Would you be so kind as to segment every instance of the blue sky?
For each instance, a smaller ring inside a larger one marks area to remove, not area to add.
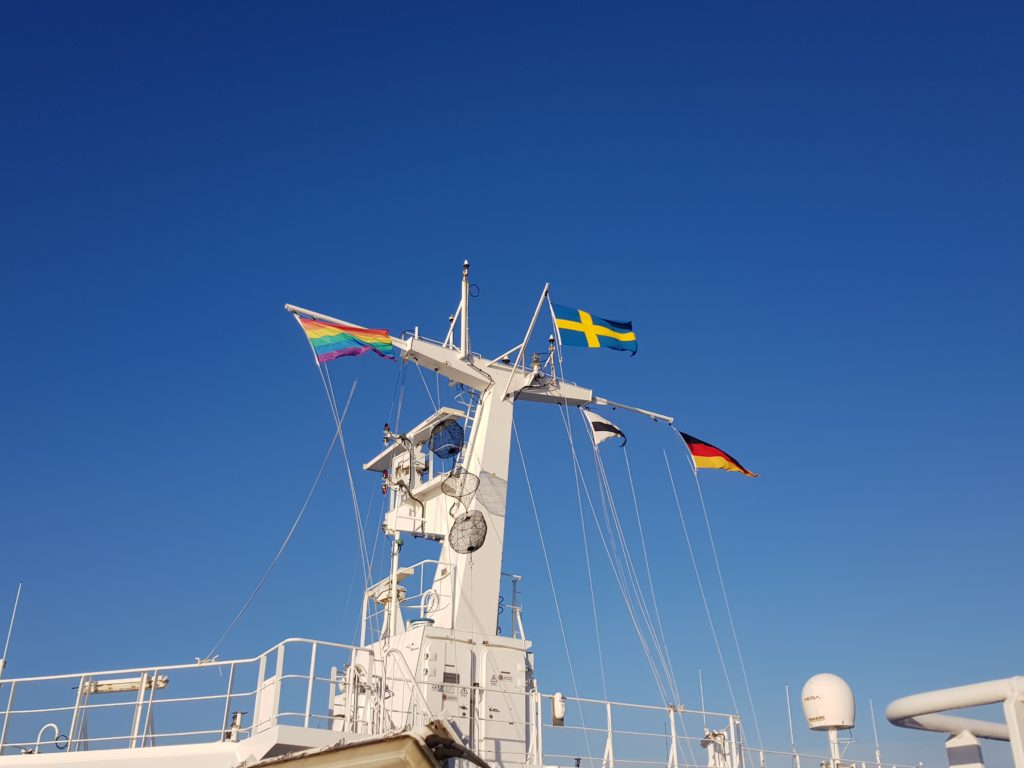
[[[281,308],[286,300],[366,324],[443,336],[463,258],[473,262],[475,345],[496,354],[519,340],[545,280],[557,301],[635,323],[640,355],[570,350],[567,373],[609,397],[677,415],[683,429],[728,449],[762,477],[705,472],[702,480],[766,742],[786,746],[783,688],[826,669],[848,677],[862,705],[858,738],[871,742],[867,707],[913,691],[1018,673],[1020,518],[1022,195],[1022,9],[1016,4],[502,4],[21,4],[6,4],[0,26],[3,292],[0,499],[4,528],[0,591],[27,583],[7,674],[20,675],[189,660],[209,649],[271,558],[308,489],[333,429],[320,382],[298,330]],[[335,460],[274,577],[222,651],[246,657],[289,635],[350,639],[357,619],[349,591],[358,558],[344,467]],[[615,416],[628,433],[658,581],[684,697],[695,705],[696,668],[704,667],[709,706],[728,707],[663,469],[664,434],[638,418]],[[592,685],[598,665],[580,561],[578,514],[560,419],[540,406],[523,406],[519,420],[579,670]],[[520,466],[513,460],[506,567],[526,576],[527,621],[545,691],[569,686]],[[331,365],[341,395],[358,379],[347,435],[354,463],[375,453],[400,366],[374,359]],[[880,725],[886,759],[943,761],[940,741]],[[649,675],[608,662],[616,698],[654,701]],[[605,562],[594,561],[607,626],[621,628],[624,613]],[[608,657],[637,658],[635,639],[620,628],[602,635]],[[419,377],[408,373],[408,423],[430,411]],[[358,477],[362,503],[376,502],[374,478]],[[692,482],[681,490],[688,515],[698,513]],[[822,746],[800,729],[800,746]]]

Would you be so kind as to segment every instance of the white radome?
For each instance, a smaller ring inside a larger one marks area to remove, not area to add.
[[[811,730],[849,729],[855,726],[855,702],[852,690],[845,680],[834,674],[822,673],[810,678],[803,687],[801,699],[808,726]]]

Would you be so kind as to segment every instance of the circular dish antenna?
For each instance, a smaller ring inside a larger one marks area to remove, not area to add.
[[[855,702],[852,690],[845,680],[833,674],[823,673],[811,677],[804,686],[801,695],[804,713],[810,730],[851,729],[855,724]]]
[[[447,536],[453,550],[461,554],[468,554],[474,552],[482,547],[486,538],[487,526],[483,516],[479,510],[471,510],[457,516]]]

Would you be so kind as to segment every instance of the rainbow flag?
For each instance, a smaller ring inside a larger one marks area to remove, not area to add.
[[[758,475],[749,471],[731,456],[722,450],[693,436],[680,432],[680,433],[690,452],[696,468],[707,468],[720,469],[739,472],[750,477],[757,477]]]
[[[306,335],[319,364],[341,357],[361,355],[370,350],[381,357],[395,359],[390,333],[383,329],[371,329],[348,326],[313,319],[296,314],[295,316]]]

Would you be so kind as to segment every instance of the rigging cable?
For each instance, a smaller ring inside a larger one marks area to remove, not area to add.
[[[333,436],[313,483],[292,525],[280,547],[254,589],[223,633],[205,657],[204,660],[212,660],[217,650],[235,627],[267,580],[293,536],[301,521],[323,474],[338,437],[338,430]]]
[[[421,367],[417,364],[416,368],[424,387],[433,410],[436,411],[438,407],[426,381]]]
[[[654,605],[655,617],[661,641],[664,647],[670,675],[669,679],[673,682],[678,705],[682,706],[682,700],[672,662],[669,645],[662,621],[651,570],[645,536],[634,482],[631,467],[627,450],[623,446],[623,457],[637,521],[648,584]],[[692,762],[696,765],[696,760],[685,722],[680,713],[679,722],[686,740],[686,745],[690,753]],[[703,695],[701,690],[701,708],[704,719],[704,730],[706,733],[707,716],[704,712]]]
[[[616,567],[615,561],[598,523],[596,528],[622,595],[642,648],[651,668],[655,683],[661,693],[663,701],[667,702],[667,698],[658,678],[657,671],[638,623],[631,607],[627,589]],[[554,354],[549,358],[552,372],[556,377],[560,371],[564,379],[564,362],[560,335],[552,302],[549,293],[547,299],[552,325],[552,337],[554,341]],[[570,421],[567,414],[568,403],[563,401],[564,408],[561,412],[571,451],[578,493],[582,476],[582,471],[574,443]],[[683,731],[685,743],[693,765],[697,764],[691,740],[687,732],[685,722],[680,714],[679,721]],[[669,661],[667,676],[671,683],[678,705],[682,706],[681,699],[675,679],[674,672]],[[598,522],[595,507],[584,479],[582,486],[586,494],[595,522]],[[655,607],[660,629],[661,623],[656,598],[652,586],[652,597],[655,601]],[[661,637],[667,657],[668,645],[662,628]],[[633,491],[634,504],[639,516],[639,512],[635,491]],[[632,475],[629,471],[630,485],[633,489]],[[642,603],[642,596],[637,585],[637,593]],[[581,521],[582,523],[582,500],[580,500]],[[584,543],[586,547],[586,533],[584,528]],[[644,545],[644,553],[646,559],[646,545]],[[593,588],[591,584],[591,593],[593,601]],[[648,575],[650,579],[650,572],[648,563]],[[595,453],[599,457],[595,444]],[[653,641],[658,642],[655,635]],[[597,624],[595,615],[595,630]],[[582,413],[581,418],[586,419]]]
[[[579,475],[576,471],[574,466],[574,475],[578,500],[578,505],[589,587],[596,639],[603,696],[607,700],[607,692],[606,677],[603,652],[599,627],[599,622],[596,604],[595,592],[593,583],[592,572],[582,494]]]
[[[678,688],[671,670],[671,664],[666,655],[667,649],[659,641],[631,554],[604,465],[598,446],[592,442],[602,504],[609,527],[609,534],[613,541],[617,539],[625,567],[623,572],[636,596],[640,613],[652,643],[663,673],[667,679],[669,691],[676,703],[681,703]],[[581,420],[586,424],[586,418],[580,409]],[[656,606],[656,596],[652,593],[651,597]]]
[[[624,600],[624,604],[632,622],[645,657],[651,669],[653,678],[663,702],[668,704],[668,697],[661,682],[658,670],[653,658],[646,638],[637,619],[633,606],[634,598],[631,594],[623,575],[621,566],[614,552],[614,541],[609,542],[601,528],[595,505],[587,484],[584,477],[581,483],[594,519],[599,537],[610,563],[611,569]],[[566,428],[575,471],[583,478],[583,474],[572,436],[570,423],[567,416],[563,416],[563,423]]]
[[[763,746],[756,709],[754,703],[742,652],[740,646],[722,573],[708,513],[699,479],[696,465],[692,463],[692,455],[691,462],[696,486],[711,547],[714,562],[733,639],[754,723],[759,749],[763,750]]]
[[[408,366],[403,360],[403,362],[398,381],[396,382],[397,402],[397,409],[395,409],[395,401],[393,395],[392,406],[392,410],[389,410],[389,424],[393,426],[394,430],[399,430],[399,426],[404,400],[405,388]],[[394,422],[391,421],[392,411],[394,414]]]
[[[584,739],[587,747],[588,757],[593,764],[593,754],[591,749],[575,674],[574,668],[558,600],[556,587],[544,538],[539,515],[527,469],[525,457],[514,420],[512,422],[513,433],[520,457],[529,496],[537,528],[544,560],[552,593],[553,601],[565,652],[572,685],[575,697],[579,706]]]
[[[612,493],[610,484],[598,446],[594,443],[595,461],[597,466],[603,503],[606,494],[611,514],[629,572],[632,587],[636,593],[641,613],[668,684],[668,690],[674,699],[675,704],[682,704],[682,699],[675,676],[667,641],[662,632],[660,641],[651,618],[650,610],[646,604],[636,569],[633,564],[627,541]],[[694,762],[695,758],[684,721],[680,716],[679,721],[687,740],[686,745]],[[660,613],[655,592],[651,581],[651,599],[660,624]],[[634,490],[633,496],[639,519],[639,510]],[[581,419],[586,424],[586,418],[581,411]],[[630,475],[631,488],[633,482]],[[648,577],[650,573],[648,564]],[[644,550],[646,556],[646,546]]]
[[[623,447],[623,457],[637,521],[638,528],[647,580],[654,605],[655,617],[660,638],[665,649],[671,680],[675,681],[676,679],[669,652],[669,648],[661,617],[651,570],[643,525],[627,450]],[[682,703],[681,698],[678,703]]]
[[[634,601],[641,606],[642,613],[647,614],[644,598],[635,578],[635,572],[632,586],[626,577],[626,570],[620,562],[617,554],[613,528],[608,518],[608,510],[604,503],[604,492],[602,488],[602,505],[609,531],[607,541],[602,531],[593,500],[586,482],[576,449],[567,409],[569,404],[563,402],[561,413],[572,456],[574,471],[578,485],[582,479],[582,486],[595,521],[597,531],[609,561],[613,575],[623,597],[625,606],[635,629],[639,643],[652,672],[652,677],[664,704],[668,705],[668,696],[662,684],[658,667],[655,663],[647,638],[638,620],[633,605]],[[557,329],[554,322],[554,313],[552,308],[553,335],[555,339],[556,356],[552,361],[552,369],[557,361],[560,367],[564,366]],[[620,525],[619,548],[625,548]],[[673,696],[678,695],[673,682]],[[646,622],[650,628],[649,616],[645,616]],[[628,559],[628,547],[624,551]],[[664,673],[668,678],[667,667]]]
[[[369,561],[366,548],[365,537],[359,503],[342,429],[343,414],[339,418],[337,405],[329,372],[326,365],[319,366],[332,411],[335,419],[339,444],[341,448],[348,480],[356,526],[361,560],[366,578],[369,579]],[[355,391],[358,380],[354,380],[343,413],[347,413]]]
[[[593,517],[598,524],[596,528],[622,595],[642,649],[648,661],[656,685],[661,693],[663,701],[667,704],[667,698],[659,680],[657,670],[631,606],[628,591],[616,565],[615,560],[601,530],[594,505],[584,479],[582,488],[586,493]],[[559,372],[564,376],[564,362],[560,335],[552,302],[549,293],[547,298],[552,326],[552,337],[554,341],[554,353],[549,359],[553,375],[557,376]],[[574,471],[579,492],[582,470],[575,448],[570,421],[567,414],[568,403],[563,401],[564,408],[561,413],[572,455]],[[693,765],[697,764],[691,740],[687,732],[685,721],[679,712],[679,722],[682,728],[684,741]],[[677,703],[682,706],[681,699],[670,660],[666,674],[671,683]],[[668,644],[662,627],[661,636],[666,656],[668,656]],[[655,601],[655,607],[660,629],[661,623],[656,598],[652,586],[652,597]],[[627,458],[627,471],[629,471],[631,489],[633,489],[632,477]],[[633,490],[634,505],[639,513],[635,490]],[[642,603],[642,596],[637,585],[637,593]],[[580,498],[581,514],[582,519],[582,502]],[[646,559],[646,545],[643,546]],[[592,599],[593,601],[593,587],[591,586]],[[657,635],[652,638],[657,642]],[[595,615],[595,631],[597,626]],[[650,572],[648,563],[648,577]],[[581,418],[585,418],[581,412]]]
[[[728,670],[711,614],[709,605],[703,585],[692,544],[679,499],[674,479],[666,452],[662,451],[671,486],[677,510],[683,530],[698,586],[713,639],[720,661],[734,711],[739,711]]]
[[[404,398],[407,370],[407,365],[403,360],[396,379],[388,414],[388,424],[393,425],[396,432],[401,416],[402,406]],[[370,565],[364,576],[364,588],[368,588],[374,570],[375,558],[378,543],[382,537],[374,536],[368,560]],[[364,537],[368,534],[371,515],[373,511],[373,504],[368,502],[362,524],[362,529]],[[344,604],[345,608],[343,615],[347,615],[352,593],[356,580],[356,572],[353,568],[352,576]],[[386,498],[382,493],[380,502],[377,506],[377,515],[380,519],[383,515],[383,509]],[[373,499],[373,493],[378,485],[376,478],[371,478],[371,486],[367,498]],[[356,642],[360,628],[357,624],[353,631],[353,646]]]
[[[614,556],[614,541],[611,549],[602,532],[590,492],[585,480],[575,447],[570,420],[568,416],[568,402],[563,400],[560,411],[570,448],[578,496],[581,483],[596,524],[596,529],[614,575],[643,651],[651,668],[652,676],[662,698],[667,704],[667,699],[644,636],[637,621],[631,605],[631,600]],[[555,341],[555,353],[550,360],[552,372],[557,377],[559,371],[564,375],[564,361],[562,355],[561,342],[555,319],[554,309],[549,294],[547,298],[552,322],[552,337]],[[579,497],[582,530],[586,547],[586,529],[583,523],[582,499]],[[600,637],[595,604],[595,629],[600,652]],[[593,605],[595,599],[591,579],[591,597]],[[603,657],[601,663],[602,680],[604,677]],[[588,562],[588,577],[589,575],[589,552],[587,552]]]

